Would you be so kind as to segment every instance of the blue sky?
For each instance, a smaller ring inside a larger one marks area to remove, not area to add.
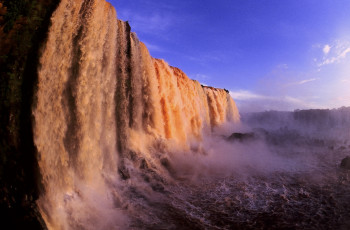
[[[177,0],[115,0],[110,2],[116,7],[118,18],[129,22],[133,30],[147,46],[154,57],[163,59],[173,66],[179,67],[191,78],[207,85],[228,89],[238,105],[240,111],[287,110],[310,108],[335,108],[343,106],[350,106],[350,0],[344,0]]]

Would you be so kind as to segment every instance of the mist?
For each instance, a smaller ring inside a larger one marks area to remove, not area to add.
[[[167,175],[165,184],[161,183],[163,187],[152,195],[156,201],[147,200],[144,204],[147,208],[157,213],[153,208],[165,210],[159,207],[165,206],[172,209],[173,214],[165,215],[170,225],[162,226],[168,229],[178,225],[178,218],[183,217],[185,222],[191,226],[196,226],[200,229],[212,228],[216,227],[226,229],[234,227],[252,229],[264,227],[274,229],[278,229],[292,226],[298,229],[306,228],[331,227],[337,229],[346,229],[349,225],[349,201],[347,194],[349,187],[350,175],[348,170],[340,167],[340,161],[350,154],[349,131],[349,108],[342,108],[334,110],[301,110],[290,112],[266,111],[268,112],[241,114],[241,123],[228,123],[215,129],[211,135],[205,135],[200,143],[193,143],[190,150],[184,151],[165,151],[161,158],[159,168],[164,170],[161,176]],[[147,226],[159,226],[163,221],[154,216],[149,216],[141,222]],[[156,220],[156,225],[150,224]]]
[[[213,228],[228,229],[234,227],[240,229],[252,229],[264,227],[274,229],[289,227],[302,228],[330,226],[340,229],[349,227],[348,202],[347,194],[350,178],[349,171],[340,167],[341,160],[349,154],[350,146],[348,140],[348,108],[342,108],[334,111],[319,111],[271,112],[242,114],[240,123],[226,123],[215,128],[211,134],[203,134],[202,141],[191,141],[186,149],[174,146],[171,142],[157,141],[151,146],[140,148],[132,156],[125,160],[130,175],[129,179],[114,187],[123,208],[122,214],[128,217],[127,226],[137,229],[152,228],[176,229],[180,227],[184,229],[209,229]],[[324,124],[325,119],[333,122]]]

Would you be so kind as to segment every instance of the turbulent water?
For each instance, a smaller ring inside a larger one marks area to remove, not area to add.
[[[349,143],[343,141],[341,146],[336,143],[325,141],[322,146],[311,143],[302,145],[294,143],[298,148],[272,143],[265,135],[249,143],[227,141],[224,136],[239,128],[240,117],[234,102],[226,90],[202,86],[196,81],[190,80],[180,69],[169,66],[165,61],[152,58],[147,49],[130,30],[128,23],[118,20],[114,7],[102,0],[62,0],[53,15],[48,39],[41,55],[36,100],[33,112],[35,120],[34,133],[42,179],[43,191],[37,203],[48,229],[232,229],[273,228],[277,229],[314,228],[328,229],[349,227],[350,198],[348,194],[350,177],[349,172],[338,168],[339,160],[350,151]]]

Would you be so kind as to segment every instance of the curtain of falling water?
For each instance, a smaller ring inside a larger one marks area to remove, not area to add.
[[[123,217],[114,201],[115,193],[112,188],[118,183],[120,174],[128,177],[124,160],[130,150],[146,154],[152,144],[158,140],[176,143],[177,147],[186,150],[192,141],[200,142],[202,135],[209,133],[212,127],[229,122],[239,121],[238,111],[231,97],[224,90],[201,86],[197,81],[192,81],[180,70],[170,66],[162,60],[153,59],[144,45],[137,39],[136,34],[132,33],[128,24],[117,19],[115,9],[103,0],[62,0],[52,17],[52,23],[46,45],[42,53],[37,95],[37,103],[34,110],[35,124],[34,131],[40,169],[43,177],[44,191],[38,202],[40,209],[45,221],[50,229],[98,229],[121,225]],[[148,154],[147,158],[152,158],[152,154]]]
[[[108,203],[108,194],[102,178],[112,175],[116,167],[116,132],[115,107],[117,31],[116,22],[116,12],[110,5],[103,1],[77,1],[63,0],[52,17],[52,24],[46,46],[41,58],[41,68],[39,68],[39,82],[37,96],[37,105],[34,112],[35,118],[35,141],[39,154],[39,162],[45,190],[39,201],[39,206],[49,228],[58,229],[67,229],[82,226],[92,222],[91,228],[103,226],[103,218],[99,219],[99,215],[103,215],[113,205]],[[96,204],[94,199],[98,197],[100,203]],[[96,210],[101,207],[106,210]]]

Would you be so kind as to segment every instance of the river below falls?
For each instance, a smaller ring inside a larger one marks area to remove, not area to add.
[[[303,154],[312,156],[313,162],[298,170],[279,170],[265,173],[251,169],[246,173],[238,172],[223,176],[218,175],[210,177],[206,176],[195,181],[183,179],[169,184],[164,182],[158,187],[153,187],[155,195],[151,197],[146,196],[140,188],[131,186],[127,189],[127,193],[133,207],[134,212],[131,218],[130,229],[345,229],[350,229],[350,170],[346,170],[339,167],[340,160],[349,152],[350,147],[324,148],[325,147],[311,148],[305,146],[292,151],[279,147],[274,149],[275,153],[287,157]]]

